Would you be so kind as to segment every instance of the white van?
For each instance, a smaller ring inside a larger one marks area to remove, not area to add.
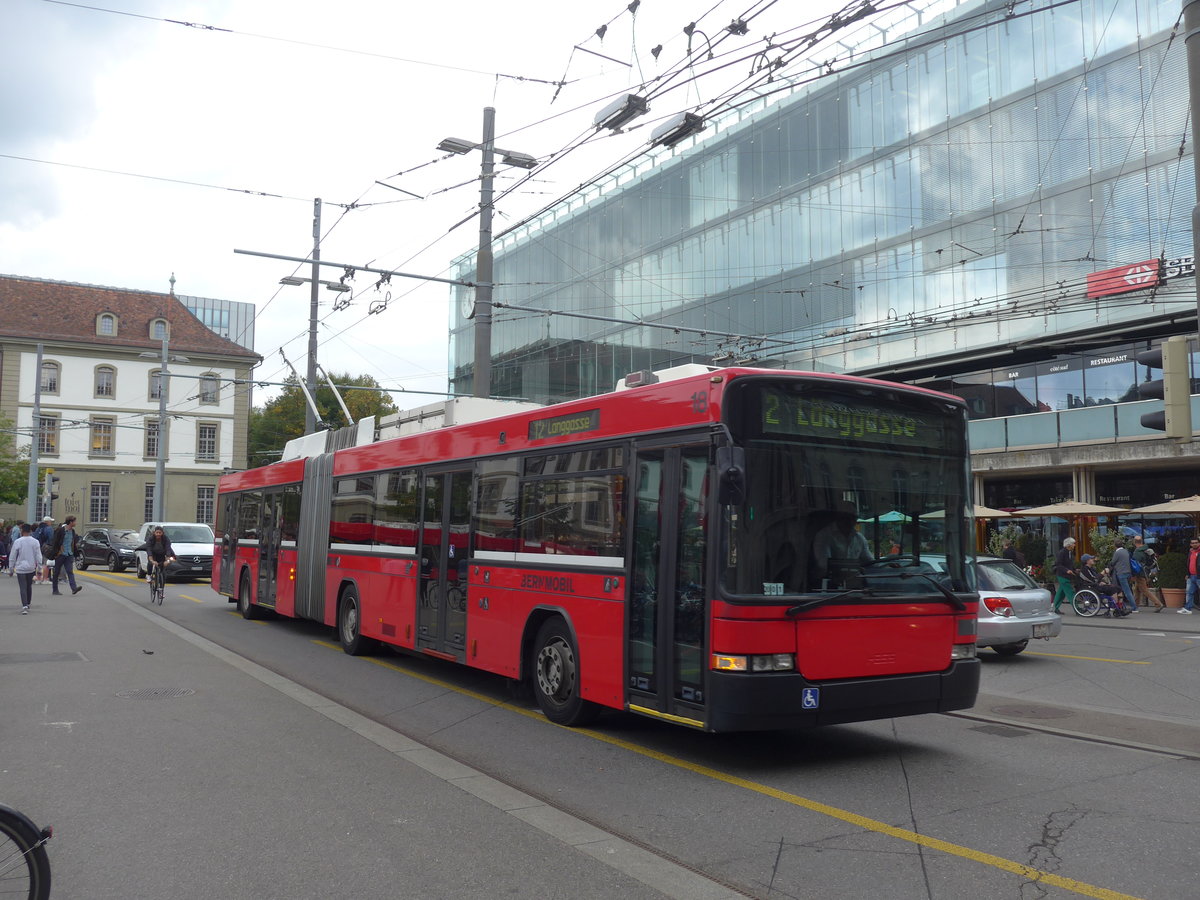
[[[179,522],[146,522],[137,529],[141,544],[149,541],[154,528],[161,526],[172,545],[176,559],[165,566],[164,573],[165,578],[191,579],[198,578],[211,578],[214,542],[213,532],[207,524]],[[148,554],[144,549],[136,552],[137,575],[140,579],[148,574]]]

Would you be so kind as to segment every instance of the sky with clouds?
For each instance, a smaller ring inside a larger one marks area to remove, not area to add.
[[[284,275],[310,276],[311,266],[233,253],[234,248],[303,258],[312,250],[313,198],[322,197],[322,259],[446,278],[452,259],[477,244],[479,154],[446,159],[434,148],[447,135],[480,141],[484,106],[496,107],[497,145],[555,162],[495,203],[497,233],[645,147],[649,131],[665,118],[709,100],[744,78],[772,35],[796,35],[834,11],[862,3],[652,0],[579,4],[557,1],[401,3],[361,0],[104,0],[100,3],[2,0],[0,15],[0,273],[163,292],[174,274],[177,294],[250,302],[258,307],[256,350],[266,358],[256,377],[279,381],[287,374],[279,349],[302,371],[306,366],[309,288],[279,286]],[[360,272],[347,296],[321,291],[318,361],[328,370],[370,375],[385,386],[417,392],[446,390],[449,286],[399,278],[377,292],[374,277]],[[571,143],[594,132],[591,118],[610,98],[676,72],[641,125],[554,157]],[[699,79],[678,63],[689,56],[684,26],[694,22],[693,48],[709,37],[730,53],[728,67]],[[514,185],[520,169],[498,173],[497,191]],[[748,20],[748,34],[734,38],[726,27],[739,17]],[[373,316],[367,311],[390,291],[386,310]],[[404,409],[434,399],[416,394]]]

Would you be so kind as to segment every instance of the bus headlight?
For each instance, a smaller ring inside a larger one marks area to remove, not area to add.
[[[951,660],[972,659],[977,657],[977,648],[975,643],[959,643],[952,645],[952,649]]]
[[[757,672],[790,671],[795,670],[795,654],[786,653],[757,655],[739,655],[719,654],[713,653],[711,667],[716,671],[739,672]]]

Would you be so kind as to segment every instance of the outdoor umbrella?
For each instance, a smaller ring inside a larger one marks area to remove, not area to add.
[[[1161,503],[1134,509],[1127,511],[1127,514],[1173,514],[1181,516],[1200,515],[1200,494],[1184,498],[1179,498]]]
[[[892,510],[876,516],[871,516],[859,519],[860,522],[868,523],[876,520],[881,523],[906,523],[912,521],[909,517],[897,510]]]
[[[1012,514],[1021,517],[1080,516],[1101,516],[1127,513],[1125,509],[1079,502],[1075,500],[1071,500],[1039,507],[1017,510]]]
[[[974,518],[993,518],[1010,517],[1012,514],[1008,512],[984,506],[980,504],[975,504],[974,509]]]

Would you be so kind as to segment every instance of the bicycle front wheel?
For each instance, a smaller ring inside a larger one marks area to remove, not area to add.
[[[44,844],[50,832],[38,833],[24,817],[7,807],[0,806],[0,893],[4,896],[22,897],[26,896],[31,900],[49,900],[51,885],[50,865]]]
[[[1083,617],[1093,617],[1099,612],[1103,605],[1098,594],[1090,589],[1083,589],[1076,591],[1071,604],[1077,614]]]

